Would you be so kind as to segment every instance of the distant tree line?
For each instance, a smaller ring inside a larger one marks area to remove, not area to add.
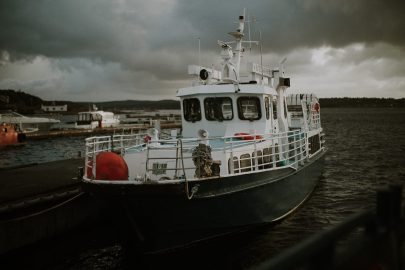
[[[36,113],[41,112],[41,104],[48,105],[68,105],[68,113],[75,113],[81,111],[86,111],[92,109],[92,104],[96,105],[98,109],[118,112],[122,110],[148,110],[171,109],[180,109],[180,102],[177,100],[162,100],[158,101],[142,100],[129,100],[119,101],[97,102],[82,102],[60,101],[45,101],[38,97],[25,93],[20,90],[17,91],[8,89],[4,90],[0,90],[0,97],[8,97],[0,99],[0,109],[9,109],[17,111],[21,113]],[[405,108],[405,98],[398,99],[390,98],[351,98],[346,97],[342,98],[321,98],[320,101],[321,107],[325,108],[330,107],[400,107]]]
[[[390,98],[351,98],[346,97],[342,98],[320,98],[320,103],[322,107],[400,107],[405,108],[405,98],[398,99]]]

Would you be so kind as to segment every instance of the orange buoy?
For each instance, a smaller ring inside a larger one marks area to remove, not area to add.
[[[96,175],[95,180],[128,180],[128,167],[124,159],[119,155],[115,153],[111,152],[102,152],[97,155],[96,160]]]
[[[25,140],[25,134],[19,131],[14,125],[10,124],[9,124],[4,123],[0,124],[0,147],[3,147],[9,145],[17,145],[21,143]]]
[[[246,133],[235,133],[234,135],[237,139],[244,140],[255,140],[253,139],[259,140],[263,139],[263,137],[259,135],[256,135],[256,136]]]

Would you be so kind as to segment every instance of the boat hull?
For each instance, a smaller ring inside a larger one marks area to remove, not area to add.
[[[188,182],[188,186],[183,182],[179,184],[155,184],[145,185],[117,184],[101,184],[85,182],[85,189],[98,197],[108,201],[113,213],[123,215],[124,219],[115,217],[119,222],[118,226],[132,229],[134,235],[148,251],[156,251],[183,245],[202,239],[256,225],[275,222],[285,217],[296,209],[307,199],[314,189],[321,175],[325,151],[321,151],[298,170],[288,168],[238,175],[224,178],[208,179]]]

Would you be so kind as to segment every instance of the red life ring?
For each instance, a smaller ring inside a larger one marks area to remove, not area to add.
[[[144,142],[145,143],[149,143],[151,140],[151,136],[147,135],[143,138]]]
[[[318,113],[319,113],[320,107],[319,103],[315,103],[314,106],[315,111]]]
[[[235,133],[234,135],[236,139],[245,140],[255,140],[253,139],[260,140],[264,138],[260,135],[256,135],[256,136],[246,133]]]

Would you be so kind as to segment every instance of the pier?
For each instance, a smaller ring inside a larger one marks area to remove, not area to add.
[[[53,138],[59,137],[82,136],[89,136],[107,134],[119,134],[131,132],[134,133],[139,133],[140,131],[144,131],[148,129],[154,127],[150,125],[139,125],[137,126],[129,125],[127,126],[122,126],[111,128],[97,128],[92,130],[86,129],[85,130],[79,129],[54,130],[46,131],[39,131],[31,133],[27,133],[26,136],[28,140],[33,140]],[[161,124],[160,127],[162,129],[174,129],[181,128],[181,124]]]
[[[86,221],[94,218],[97,213],[97,207],[87,194],[83,193],[77,176],[77,168],[85,162],[80,158],[65,160],[4,169],[0,169],[0,255],[10,251],[65,232]]]

